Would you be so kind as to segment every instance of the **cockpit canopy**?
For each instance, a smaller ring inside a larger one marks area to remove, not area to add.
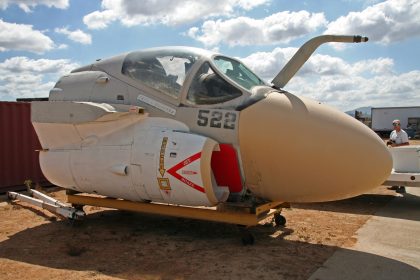
[[[122,74],[143,84],[176,99],[180,99],[183,92],[186,92],[186,103],[193,105],[207,105],[223,103],[234,99],[243,95],[244,92],[249,92],[255,86],[267,84],[262,80],[238,60],[202,50],[191,48],[162,48],[133,52],[128,54],[123,61]]]

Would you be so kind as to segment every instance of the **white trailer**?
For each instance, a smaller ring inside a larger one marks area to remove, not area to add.
[[[420,106],[412,106],[410,107],[381,107],[371,109],[372,125],[372,130],[381,135],[385,136],[389,136],[389,133],[393,130],[392,121],[395,119],[399,119],[401,123],[401,127],[405,130],[407,129],[415,131],[420,131]]]
[[[392,186],[394,190],[401,193],[405,193],[405,187],[420,187],[420,145],[410,145],[412,146],[394,147],[388,148],[391,154],[393,159],[393,169],[389,177],[382,185]]]

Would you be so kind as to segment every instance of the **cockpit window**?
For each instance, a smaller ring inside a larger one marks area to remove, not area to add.
[[[162,92],[174,98],[178,98],[187,73],[193,64],[199,57],[195,54],[171,51],[143,51],[141,52],[134,52],[127,55],[123,63],[122,69],[122,73],[127,76]]]
[[[187,99],[189,103],[200,105],[203,104],[213,104],[222,103],[233,99],[241,96],[242,92],[238,89],[229,83],[213,71],[209,63],[205,62],[201,67],[196,74],[192,82],[188,92]]]
[[[253,87],[259,85],[266,85],[263,81],[251,71],[243,64],[235,60],[226,57],[218,56],[214,58],[214,62],[218,69],[220,71],[237,83],[243,87],[249,90]]]

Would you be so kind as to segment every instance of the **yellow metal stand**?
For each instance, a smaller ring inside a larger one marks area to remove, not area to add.
[[[217,207],[192,207],[154,203],[134,202],[125,200],[90,196],[77,194],[78,195],[67,195],[68,202],[77,205],[87,205],[124,210],[146,213],[178,217],[195,219],[234,224],[246,226],[255,226],[260,221],[266,218],[280,213],[283,207],[289,207],[288,203],[278,202],[271,202],[252,207],[246,206],[239,206],[233,203],[222,204]]]

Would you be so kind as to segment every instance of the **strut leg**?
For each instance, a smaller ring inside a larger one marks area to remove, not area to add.
[[[18,193],[14,192],[7,192],[9,199],[22,201],[40,208],[45,209],[51,212],[51,213],[59,215],[65,218],[72,219],[80,219],[85,216],[85,212],[79,210],[73,207],[71,207],[66,204],[35,190],[28,190],[34,197],[32,197]]]

